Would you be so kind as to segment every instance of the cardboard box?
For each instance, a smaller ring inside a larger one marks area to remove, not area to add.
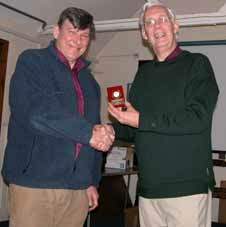
[[[108,160],[107,158],[107,161],[105,165],[105,168],[115,168],[125,170],[128,166],[127,160]]]
[[[134,153],[134,148],[132,147],[113,147],[111,151],[107,156],[106,158],[106,162],[105,167],[108,168],[116,168],[125,170],[126,169],[130,167],[133,167]]]

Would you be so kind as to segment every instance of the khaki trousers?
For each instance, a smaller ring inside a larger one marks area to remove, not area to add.
[[[179,197],[175,198],[157,199],[147,199],[139,196],[139,209],[140,227],[211,227],[211,205],[212,195],[210,191],[208,194],[200,194],[189,196]]]
[[[37,189],[19,186],[12,184],[9,187],[9,198],[10,220],[10,227],[82,227],[85,221],[86,217],[88,213],[88,199],[85,190],[74,190],[52,189]]]

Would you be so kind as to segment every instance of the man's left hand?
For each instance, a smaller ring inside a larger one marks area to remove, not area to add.
[[[90,188],[87,188],[86,192],[87,194],[89,205],[89,211],[91,211],[95,209],[98,205],[98,201],[99,195],[97,190],[96,187],[92,186],[88,187]]]
[[[137,128],[138,128],[139,122],[139,112],[128,102],[126,102],[126,111],[124,111],[120,108],[118,108],[114,107],[111,103],[109,103],[108,108],[109,113],[121,123],[127,125]]]

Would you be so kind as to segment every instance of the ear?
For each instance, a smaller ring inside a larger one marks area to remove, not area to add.
[[[56,40],[58,37],[59,33],[59,29],[60,29],[58,25],[56,25],[55,27],[54,25],[53,32],[53,36]]]
[[[149,38],[147,36],[144,28],[143,27],[141,31],[143,39],[146,40]]]
[[[179,25],[177,21],[175,21],[174,24],[174,34],[177,34],[179,30]]]

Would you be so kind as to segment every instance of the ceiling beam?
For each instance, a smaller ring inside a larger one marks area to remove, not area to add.
[[[225,4],[220,8],[218,12],[210,13],[195,14],[179,15],[177,16],[177,20],[180,26],[181,27],[202,26],[226,24],[226,4]],[[139,29],[139,18],[130,18],[130,19],[108,20],[100,21],[96,21],[95,23],[95,27],[97,32],[118,31],[135,30]],[[40,33],[43,35],[50,34],[52,33],[53,25],[47,25]]]

